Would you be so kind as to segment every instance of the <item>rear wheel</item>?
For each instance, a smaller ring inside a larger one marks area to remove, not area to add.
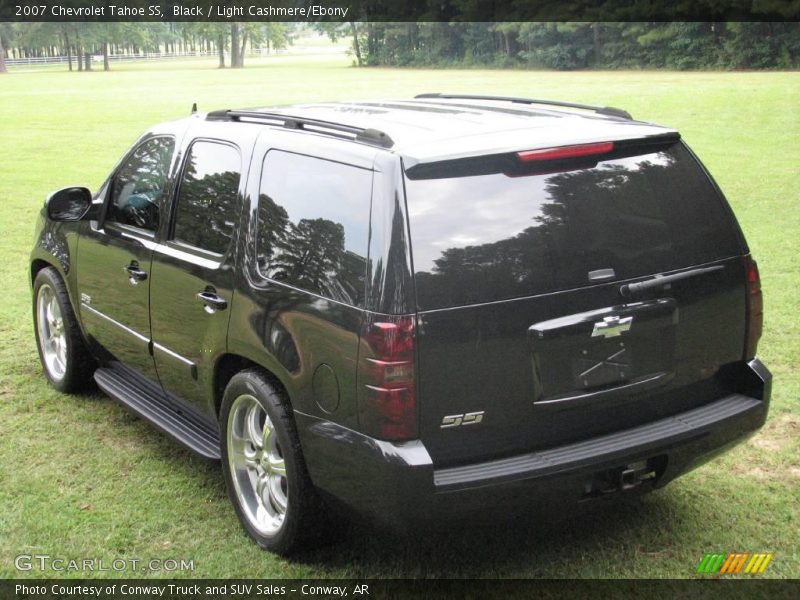
[[[45,375],[53,387],[62,392],[75,392],[87,386],[94,368],[94,361],[86,348],[64,284],[58,272],[52,267],[47,267],[38,272],[34,281],[33,294],[33,313],[37,347]]]
[[[235,375],[226,388],[221,413],[221,421],[224,433],[222,443],[223,468],[229,496],[240,520],[247,533],[264,549],[281,554],[291,553],[319,533],[322,520],[322,506],[308,476],[288,403],[262,373],[256,370],[248,370]]]

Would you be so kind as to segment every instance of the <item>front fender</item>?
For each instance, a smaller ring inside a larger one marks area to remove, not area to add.
[[[29,267],[29,284],[32,288],[35,277],[39,270],[48,266],[54,267],[59,273],[67,288],[74,313],[79,316],[78,305],[78,297],[75,261],[77,254],[80,228],[85,222],[56,222],[48,219],[43,208],[37,219],[34,231],[34,243],[30,254]]]

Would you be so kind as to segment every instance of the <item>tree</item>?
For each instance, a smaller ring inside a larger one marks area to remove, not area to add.
[[[198,177],[195,161],[191,161],[188,165],[181,183],[180,206],[180,220],[182,231],[190,230],[193,235],[193,243],[199,247],[210,249],[218,249],[226,247],[233,230],[232,216],[234,213],[240,174],[233,171],[222,171]]]
[[[272,198],[266,194],[261,194],[259,198],[258,219],[258,237],[256,247],[258,265],[262,272],[267,273],[273,260],[286,245],[289,233],[290,223],[286,209],[274,202]]]
[[[267,22],[261,29],[261,38],[257,40],[254,36],[250,46],[263,42],[266,44],[267,52],[270,52],[271,49],[279,49],[284,48],[292,42],[290,27],[287,24],[279,22]]]
[[[448,21],[428,22],[318,22],[307,26],[333,40],[349,39],[355,65],[423,66],[484,64],[494,66],[524,66],[559,69],[604,68],[667,68],[690,69],[725,68],[797,68],[800,64],[800,23],[792,22],[601,22],[483,22],[461,18],[476,11],[474,0],[414,0],[429,7],[433,17],[445,10]],[[109,70],[112,54],[145,52],[201,50],[218,52],[220,69],[226,66],[225,51],[230,48],[230,67],[243,68],[247,48],[281,49],[292,42],[292,25],[274,22],[230,23],[208,23],[132,22],[102,23],[84,22],[56,22],[0,23],[0,72],[5,70],[6,55],[16,58],[65,57],[68,69],[73,70],[73,57],[79,71],[92,69],[91,55],[102,53],[104,70]]]
[[[209,23],[207,24],[198,24],[198,35],[208,41],[214,40],[216,46],[218,55],[218,69],[225,69],[225,51],[227,44],[228,37],[230,33],[230,29],[226,23]]]
[[[246,23],[234,23],[230,25],[231,45],[231,68],[243,68],[246,48],[249,42],[251,48],[259,47],[262,43],[266,43],[268,51],[270,47],[277,49],[284,47],[291,42],[289,26],[283,23],[272,22],[266,23],[250,22]]]
[[[5,54],[4,39],[7,39],[10,31],[11,30],[10,23],[0,23],[0,74],[8,72],[7,71],[5,60]]]
[[[362,66],[364,62],[362,51],[362,42],[359,40],[362,35],[355,22],[344,23],[328,22],[318,22],[313,25],[314,30],[327,36],[333,42],[349,34],[352,38],[352,50],[356,58],[356,62],[357,66]]]
[[[237,68],[241,67],[240,60],[239,35],[239,23],[231,23],[230,28],[230,36],[231,58],[230,60],[231,68]]]
[[[92,31],[93,36],[100,45],[103,56],[103,67],[104,71],[110,71],[109,52],[109,44],[122,39],[121,23],[104,23],[102,24],[93,24]]]
[[[64,50],[67,55],[68,67],[69,71],[73,71],[72,60],[72,45],[70,39],[70,33],[74,32],[74,28],[71,23],[64,22],[60,24],[61,30],[61,34],[63,42]]]
[[[523,23],[520,28],[520,40],[526,48],[522,55],[530,65],[565,70],[588,67],[590,59],[594,52],[594,35],[590,24],[584,23]]]
[[[357,62],[357,66],[362,66],[363,63],[362,58],[360,46],[359,37],[357,26],[355,22],[351,20],[350,27],[352,38],[353,39],[352,44],[353,50],[355,54]]]
[[[498,23],[491,26],[491,30],[500,35],[502,40],[501,47],[502,51],[506,56],[513,57],[517,54],[517,50],[520,31],[520,23],[508,22]]]

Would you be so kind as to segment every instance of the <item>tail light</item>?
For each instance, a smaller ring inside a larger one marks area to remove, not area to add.
[[[614,147],[613,142],[595,143],[556,147],[518,152],[517,155],[519,161],[526,162],[558,160],[572,158],[604,154],[612,151]]]
[[[364,433],[373,437],[394,441],[411,439],[417,437],[417,411],[415,387],[414,358],[415,317],[410,315],[396,316],[370,315],[365,321],[362,331],[358,382],[359,388],[359,420]]]
[[[756,262],[749,256],[745,256],[744,261],[746,276],[746,335],[744,357],[746,361],[752,358],[756,355],[758,342],[762,334],[763,320],[763,303],[759,271]]]

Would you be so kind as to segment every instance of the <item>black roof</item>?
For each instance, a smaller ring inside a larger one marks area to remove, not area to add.
[[[413,99],[330,102],[212,112],[206,118],[258,122],[331,135],[335,135],[389,149],[417,162],[425,162],[494,153],[600,141],[612,141],[661,135],[672,130],[626,118],[620,109],[556,103],[550,104],[513,98],[488,99],[472,96],[459,97],[425,96]]]

